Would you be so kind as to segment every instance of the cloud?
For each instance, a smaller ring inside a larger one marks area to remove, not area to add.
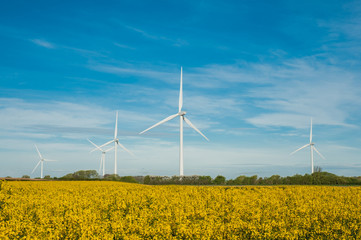
[[[168,82],[172,79],[178,78],[178,76],[174,73],[166,72],[162,71],[158,71],[146,69],[142,69],[134,67],[120,67],[112,65],[100,64],[89,64],[88,68],[95,71],[113,74],[117,75],[134,76],[156,79],[161,80]]]
[[[55,45],[47,41],[40,39],[31,39],[30,41],[39,46],[44,47],[50,49],[56,48],[55,47]]]
[[[350,127],[354,125],[348,123],[348,119],[354,114],[354,110],[361,106],[361,97],[360,84],[356,81],[359,77],[358,74],[335,66],[322,63],[308,59],[298,59],[285,61],[281,69],[280,67],[274,72],[270,72],[270,85],[268,86],[251,89],[248,96],[255,100],[256,107],[262,110],[255,116],[247,119],[247,121],[257,126],[274,126],[305,127],[310,117],[314,117],[316,124],[337,125]]]
[[[114,43],[115,46],[126,49],[135,50],[136,48],[129,46],[124,44]]]
[[[27,101],[20,99],[2,98],[0,106],[0,115],[3,116],[0,120],[1,130],[4,136],[8,136],[11,138],[27,138],[42,139],[54,137],[68,139],[85,139],[90,136],[112,134],[115,120],[115,112],[106,108],[95,105],[89,105],[78,103],[74,103],[55,101],[45,103],[41,102]],[[124,131],[125,126],[131,127],[134,122],[145,121],[150,119],[148,117],[131,111],[123,110],[119,110],[119,123],[124,125],[118,129],[122,134],[133,135],[137,134],[132,130]],[[126,118],[121,116],[127,116]]]
[[[167,37],[160,35],[151,34],[148,32],[144,30],[128,25],[121,24],[124,26],[124,27],[132,31],[140,34],[144,37],[148,39],[155,40],[159,40],[169,42],[174,46],[176,47],[180,47],[188,44],[187,41],[184,40],[179,38],[175,39]]]

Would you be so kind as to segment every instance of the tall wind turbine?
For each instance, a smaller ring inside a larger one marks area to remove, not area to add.
[[[94,150],[98,150],[102,152],[100,164],[99,173],[102,171],[102,175],[104,178],[105,172],[105,156],[106,152],[110,151],[111,150],[115,148],[113,147],[106,150],[104,150],[90,140],[88,139],[87,139],[92,145],[96,147],[96,149],[94,149],[90,152],[96,151]]]
[[[179,104],[179,108],[178,113],[170,116],[157,123],[145,130],[138,134],[142,134],[147,131],[155,127],[175,118],[179,115],[180,123],[180,140],[179,161],[179,175],[182,176],[184,175],[183,166],[183,121],[184,121],[208,141],[210,140],[199,130],[192,124],[190,120],[185,117],[186,113],[185,111],[182,111],[183,103],[183,96],[182,81],[183,75],[182,66],[181,69],[180,85]]]
[[[117,137],[117,129],[118,115],[118,111],[116,111],[116,119],[114,135],[114,139],[98,147],[100,147],[101,148],[105,146],[114,142],[114,147],[115,151],[114,156],[114,174],[117,174],[117,146],[119,145],[120,147],[131,155],[134,156],[134,154],[127,149],[120,143],[119,144],[119,139]]]
[[[35,144],[35,147],[39,156],[40,160],[39,161],[31,173],[32,174],[33,174],[35,170],[36,170],[40,163],[41,167],[41,179],[43,179],[43,164],[46,160],[46,162],[54,161],[56,160],[51,160],[43,158],[43,157],[40,152],[37,146]]]
[[[309,146],[310,146],[311,162],[311,173],[315,172],[314,171],[314,162],[313,157],[314,159],[313,150],[315,150],[318,154],[318,155],[324,159],[326,158],[318,151],[314,145],[315,145],[312,141],[312,117],[311,119],[310,136],[310,142],[307,144],[301,147],[290,154],[291,155],[292,155],[298,151]]]

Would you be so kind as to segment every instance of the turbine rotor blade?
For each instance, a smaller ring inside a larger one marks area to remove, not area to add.
[[[157,123],[145,130],[139,133],[140,134],[142,134],[147,131],[155,127],[168,121],[171,120],[179,115],[178,113],[173,115],[172,115],[164,119]]]
[[[114,149],[114,147],[112,147],[108,149],[103,152],[107,152]]]
[[[124,150],[134,157],[136,156],[130,151],[126,148],[124,148],[126,147],[118,142],[118,145]]]
[[[37,168],[41,162],[41,160],[40,160],[35,167],[31,173],[32,175],[34,172]]]
[[[298,151],[310,145],[311,144],[307,144],[303,146],[291,153],[289,154],[292,155]]]
[[[191,127],[195,130],[201,135],[208,141],[210,140],[198,129],[191,123],[191,121],[184,116],[183,117],[184,121]]]
[[[58,161],[56,160],[46,159],[43,159],[43,161],[52,162]]]
[[[116,140],[113,140],[115,139],[111,140],[104,144],[98,147],[101,148],[105,146],[110,144]],[[94,149],[91,151],[95,151],[97,149]]]
[[[38,154],[41,160],[43,158],[36,144],[34,144],[36,148]]]
[[[313,146],[313,148],[318,154],[320,156],[325,160],[326,158],[317,150],[315,146]]]
[[[179,101],[179,112],[181,111],[183,104],[183,95],[182,82],[183,74],[183,70],[182,70],[183,68],[181,67],[181,71],[180,86]]]
[[[100,147],[91,141],[92,140],[87,139],[90,143],[98,149],[98,150],[103,151]],[[95,150],[90,151],[92,152]]]

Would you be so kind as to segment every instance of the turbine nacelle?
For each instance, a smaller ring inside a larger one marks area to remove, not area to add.
[[[182,111],[178,112],[179,117],[180,116],[182,116],[186,115],[186,112],[185,111]]]

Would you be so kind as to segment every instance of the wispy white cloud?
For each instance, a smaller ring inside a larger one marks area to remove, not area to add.
[[[270,86],[252,89],[249,96],[256,100],[256,107],[268,111],[268,113],[261,112],[254,117],[248,119],[249,122],[258,126],[279,126],[304,127],[310,117],[314,117],[317,124],[348,126],[352,126],[348,122],[349,117],[353,115],[354,110],[361,106],[361,93],[359,84],[357,80],[358,75],[343,69],[308,59],[298,59],[285,62],[282,67],[277,70],[276,74],[270,73]]]
[[[1,129],[0,132],[6,132],[5,136],[20,138],[18,137],[26,138],[43,139],[47,137],[60,137],[66,139],[84,139],[93,135],[104,135],[108,132],[111,137],[115,120],[115,112],[111,110],[95,105],[89,105],[78,103],[61,102],[57,101],[49,102],[31,102],[20,99],[2,98],[0,106],[0,115],[3,116],[0,120]],[[130,111],[124,110],[119,110],[119,123],[129,126],[132,122],[145,121],[150,119],[145,115]],[[129,131],[127,135],[133,135],[137,133]],[[124,135],[124,126],[121,130],[120,126],[119,129]]]
[[[87,67],[95,71],[108,73],[118,75],[126,75],[143,77],[148,78],[156,79],[168,82],[172,79],[179,78],[176,74],[168,72],[152,70],[148,69],[131,67],[120,67],[112,65],[100,64],[91,64]]]
[[[178,38],[175,39],[161,35],[152,34],[146,31],[139,28],[134,27],[129,25],[122,24],[124,27],[132,31],[140,34],[144,37],[148,39],[156,40],[160,40],[168,42],[169,42],[174,46],[179,47],[189,44],[185,40]]]
[[[50,49],[56,48],[55,47],[55,45],[54,44],[49,42],[45,40],[39,39],[31,39],[30,41],[39,46],[44,47]]]
[[[121,48],[135,50],[136,48],[123,44],[117,43],[115,41],[114,45]]]

